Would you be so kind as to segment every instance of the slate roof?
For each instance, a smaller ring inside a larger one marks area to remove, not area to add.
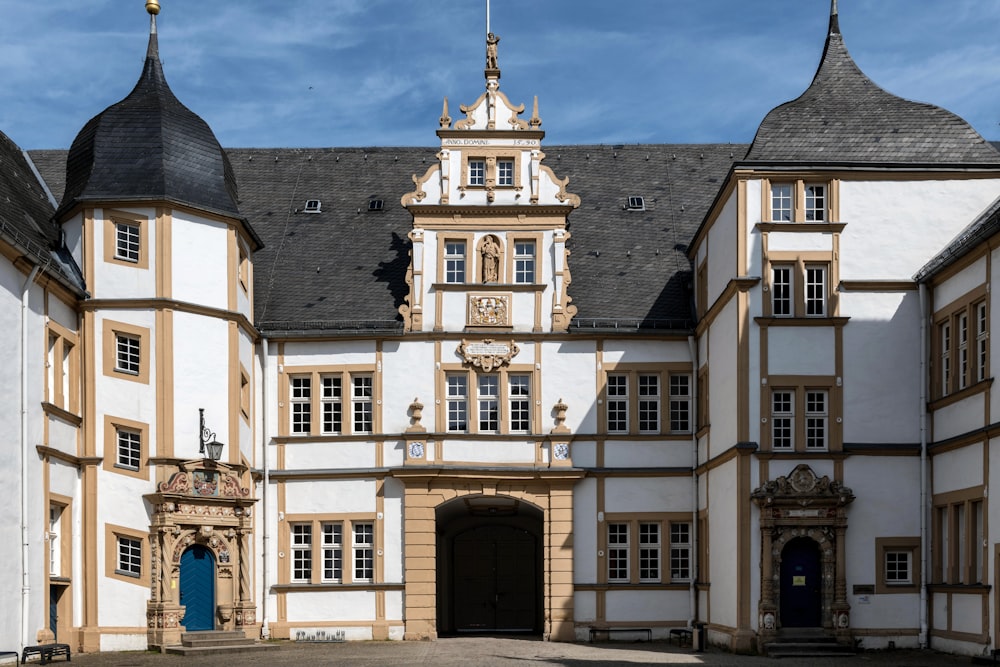
[[[848,52],[841,33],[837,14],[833,13],[821,62],[811,85],[801,96],[770,111],[762,122],[746,157],[747,161],[769,163],[793,162],[854,164],[861,163],[938,165],[947,164],[1000,164],[1000,152],[983,138],[962,118],[937,106],[909,101],[890,94],[877,86],[859,69]]]
[[[229,149],[228,153],[240,190],[239,208],[263,240],[264,248],[254,253],[255,321],[268,334],[312,332],[333,335],[364,331],[402,331],[397,309],[409,291],[404,279],[409,262],[411,215],[399,204],[402,195],[413,190],[412,174],[423,174],[436,159],[437,148]],[[546,162],[560,178],[569,176],[568,191],[581,196],[583,204],[569,215],[571,296],[579,310],[572,326],[574,331],[610,330],[687,329],[692,326],[690,264],[685,251],[735,160],[746,152],[747,145],[658,145],[545,146]],[[65,151],[32,151],[32,155],[53,192],[61,192],[60,163],[65,160]],[[629,195],[644,197],[645,210],[625,210]],[[320,214],[300,211],[310,198],[322,201]],[[382,212],[368,211],[372,198],[384,201]]]
[[[178,101],[167,84],[159,58],[155,31],[151,31],[149,46],[142,75],[129,95],[90,120],[78,134],[70,149],[67,162],[66,193],[57,212],[58,217],[78,203],[95,200],[164,200],[238,218],[236,183],[228,159],[208,125],[198,116]]]
[[[83,279],[69,255],[59,248],[60,230],[51,220],[54,207],[25,154],[4,133],[0,132],[0,237],[26,255],[32,261],[41,265],[62,284],[80,296],[84,292]]]

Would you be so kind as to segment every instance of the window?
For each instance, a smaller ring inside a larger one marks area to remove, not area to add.
[[[826,271],[825,267],[819,266],[806,266],[806,279],[805,286],[806,290],[805,299],[805,310],[807,316],[824,316],[826,313]]]
[[[629,196],[627,201],[626,208],[628,210],[632,210],[641,211],[645,210],[645,205],[643,196]]]
[[[321,385],[321,430],[323,434],[339,434],[342,430],[342,380],[340,376],[325,375],[320,377]]]
[[[936,350],[937,363],[934,369],[934,387],[938,398],[970,388],[989,378],[989,318],[986,298],[979,298],[985,295],[985,286],[973,291],[973,301],[947,306],[945,311],[936,313],[934,333],[936,339],[933,345]]]
[[[638,376],[638,403],[639,433],[657,433],[660,429],[659,415],[660,401],[660,389],[659,376],[652,374],[643,374]]]
[[[792,301],[792,267],[788,266],[772,266],[772,283],[771,287],[772,299],[772,314],[775,316],[793,316]]]
[[[245,420],[249,420],[250,415],[251,397],[251,391],[249,373],[240,365],[240,411]]]
[[[629,582],[629,523],[612,523],[608,522],[607,526],[608,538],[607,560],[608,564],[608,582]]]
[[[512,160],[502,159],[497,161],[497,186],[506,187],[510,187],[514,185],[514,161]]]
[[[116,236],[115,247],[115,258],[130,262],[138,263],[140,258],[140,230],[139,225],[125,222],[115,222],[115,229]]]
[[[464,241],[449,241],[445,243],[444,266],[445,278],[444,282],[454,284],[460,284],[466,282],[466,245]]]
[[[116,353],[115,370],[119,372],[138,375],[140,370],[141,352],[141,343],[139,338],[128,334],[116,334]]]
[[[943,322],[939,327],[940,355],[940,367],[941,389],[942,396],[950,393],[951,383],[951,322]]]
[[[660,523],[639,523],[639,582],[659,582],[661,578],[660,572],[661,550]]]
[[[790,450],[794,447],[792,422],[794,418],[794,392],[786,390],[774,390],[772,394],[772,408],[771,412],[772,434],[772,448],[776,450]]]
[[[47,326],[48,332],[48,345],[46,360],[47,367],[46,382],[46,398],[49,403],[64,410],[76,414],[80,411],[79,398],[80,376],[79,357],[77,345],[78,337],[75,333],[58,324],[54,320],[50,320]]]
[[[806,183],[802,179],[786,182],[769,182],[769,199],[765,195],[763,203],[762,219],[766,222],[779,223],[822,223],[832,219],[831,193],[838,190],[837,180],[826,183]]]
[[[671,581],[689,581],[691,577],[691,523],[670,523],[670,574]]]
[[[343,575],[342,524],[338,522],[325,522],[321,524],[322,536],[322,561],[323,565],[322,582],[341,582]]]
[[[691,523],[681,522],[670,522],[665,519],[627,519],[611,517],[606,524],[606,554],[607,582],[612,583],[632,584],[653,583],[679,583],[691,579]],[[665,539],[669,539],[669,552],[665,552]],[[665,577],[664,566],[669,566],[669,578]]]
[[[321,200],[315,199],[311,199],[306,201],[304,207],[301,212],[305,213],[316,214],[321,212]]]
[[[384,206],[384,200],[380,199],[370,199],[368,205],[368,211],[373,212],[378,212],[383,210]]]
[[[535,284],[535,241],[516,241],[514,244],[514,282],[520,284]]]
[[[905,551],[887,550],[884,555],[885,559],[884,568],[886,584],[891,585],[909,584],[912,583],[911,569],[911,552]]]
[[[768,396],[762,398],[770,401],[768,421],[762,423],[772,451],[828,451],[831,446],[831,408],[829,387],[833,385],[834,379],[826,376],[815,376],[809,380],[817,382],[821,386],[782,386],[791,378],[780,376],[769,377],[767,382],[773,386]]]
[[[444,420],[448,432],[473,432],[489,434],[510,433],[530,433],[532,423],[531,374],[518,372],[512,368],[493,373],[470,373],[466,371],[454,371],[446,373],[445,382]],[[471,403],[474,417],[471,423],[468,418]],[[470,396],[470,387],[474,388],[475,394]]]
[[[792,201],[793,185],[785,183],[784,184],[771,184],[771,221],[776,222],[791,222],[793,219],[793,206]]]
[[[295,523],[291,526],[291,545],[292,581],[297,582],[310,582],[312,578],[312,525],[308,523]]]
[[[293,376],[290,380],[291,391],[290,395],[291,433],[295,434],[308,435],[311,431],[311,376]]]
[[[485,185],[485,160],[479,159],[475,159],[468,162],[468,184],[471,186],[481,186]]]
[[[245,293],[249,293],[250,277],[250,264],[248,252],[242,241],[237,241],[238,253],[238,262],[237,277],[241,290]]]
[[[827,404],[827,392],[823,390],[806,390],[806,408],[805,412],[806,426],[806,450],[825,450],[827,446],[827,421],[828,417]]]
[[[679,374],[669,375],[670,387],[669,405],[670,413],[670,431],[674,433],[691,432],[691,376]]]
[[[976,321],[976,381],[979,382],[983,381],[987,378],[988,326],[986,302],[984,301],[975,305]]]
[[[117,564],[116,573],[135,578],[142,576],[142,542],[137,539],[119,536],[117,539]]]
[[[369,375],[352,375],[352,399],[353,433],[373,433],[373,377]]]
[[[884,537],[876,539],[876,594],[889,594],[918,593],[920,588],[919,555],[920,537]]]
[[[984,543],[984,515],[983,486],[935,495],[933,502],[932,527],[933,537],[932,548],[934,581],[946,584],[983,584],[986,580],[986,547]]]
[[[117,449],[116,466],[130,470],[138,470],[142,462],[141,434],[137,431],[121,427],[116,428],[116,437],[118,445]]]
[[[628,376],[623,374],[609,374],[607,378],[607,429],[609,433],[628,433]]]
[[[355,582],[362,581],[371,581],[374,577],[374,525],[370,523],[358,523],[353,525],[353,550],[354,572],[353,578]]]
[[[823,185],[805,185],[805,220],[811,222],[818,222],[825,221],[826,217],[826,187]]]
[[[61,525],[64,506],[60,505],[52,504],[49,511],[49,530],[47,535],[49,544],[49,572],[50,576],[58,577],[61,573]]]
[[[765,314],[774,317],[825,317],[836,311],[830,302],[836,295],[831,293],[828,276],[830,265],[825,252],[808,253],[806,257],[797,256],[787,253],[772,253],[769,272],[770,284],[764,288],[770,291],[770,299],[765,302]]]
[[[607,374],[604,395],[606,427],[608,433],[642,435],[666,433],[675,434],[690,433],[693,427],[691,416],[692,406],[691,377],[689,373],[637,370],[625,371],[619,367]],[[663,399],[664,384],[668,393],[666,405],[669,413],[663,414],[664,403]]]

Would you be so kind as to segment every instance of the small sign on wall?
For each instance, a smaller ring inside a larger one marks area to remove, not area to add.
[[[806,577],[803,575],[794,575],[792,585],[796,587],[802,587],[806,586]]]

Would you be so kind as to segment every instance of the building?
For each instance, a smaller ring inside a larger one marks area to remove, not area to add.
[[[1,338],[9,348],[0,418],[12,444],[0,450],[2,561],[21,565],[0,581],[3,599],[20,600],[19,613],[0,618],[0,642],[24,645],[57,638],[85,651],[170,646],[185,629],[230,629],[277,638],[419,639],[476,631],[533,632],[558,641],[586,640],[592,629],[646,629],[661,639],[673,628],[704,622],[709,641],[739,651],[759,650],[783,628],[820,627],[841,643],[921,645],[974,654],[997,645],[1000,532],[988,521],[997,409],[991,390],[992,267],[1000,202],[1000,152],[960,118],[940,108],[896,98],[866,78],[846,51],[834,2],[822,63],[802,96],[769,112],[751,145],[545,146],[538,101],[528,111],[502,93],[496,39],[488,36],[484,93],[456,114],[445,99],[433,149],[223,149],[205,123],[170,92],[158,57],[155,2],[148,2],[153,19],[145,67],[133,92],[86,123],[69,150],[22,152],[4,136],[0,149]]]

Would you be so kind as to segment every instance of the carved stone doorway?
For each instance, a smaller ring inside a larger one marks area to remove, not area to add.
[[[849,609],[846,598],[845,561],[846,506],[854,500],[853,492],[839,482],[817,476],[807,464],[800,464],[789,474],[764,483],[752,493],[751,499],[760,508],[761,546],[761,593],[758,605],[758,628],[762,643],[772,639],[781,627],[821,627],[834,634],[839,642],[851,643]],[[798,617],[793,610],[783,609],[783,605],[797,605],[799,614],[806,614],[807,618]],[[797,584],[802,584],[803,591],[793,591]],[[801,572],[794,571],[796,567],[803,567]]]

